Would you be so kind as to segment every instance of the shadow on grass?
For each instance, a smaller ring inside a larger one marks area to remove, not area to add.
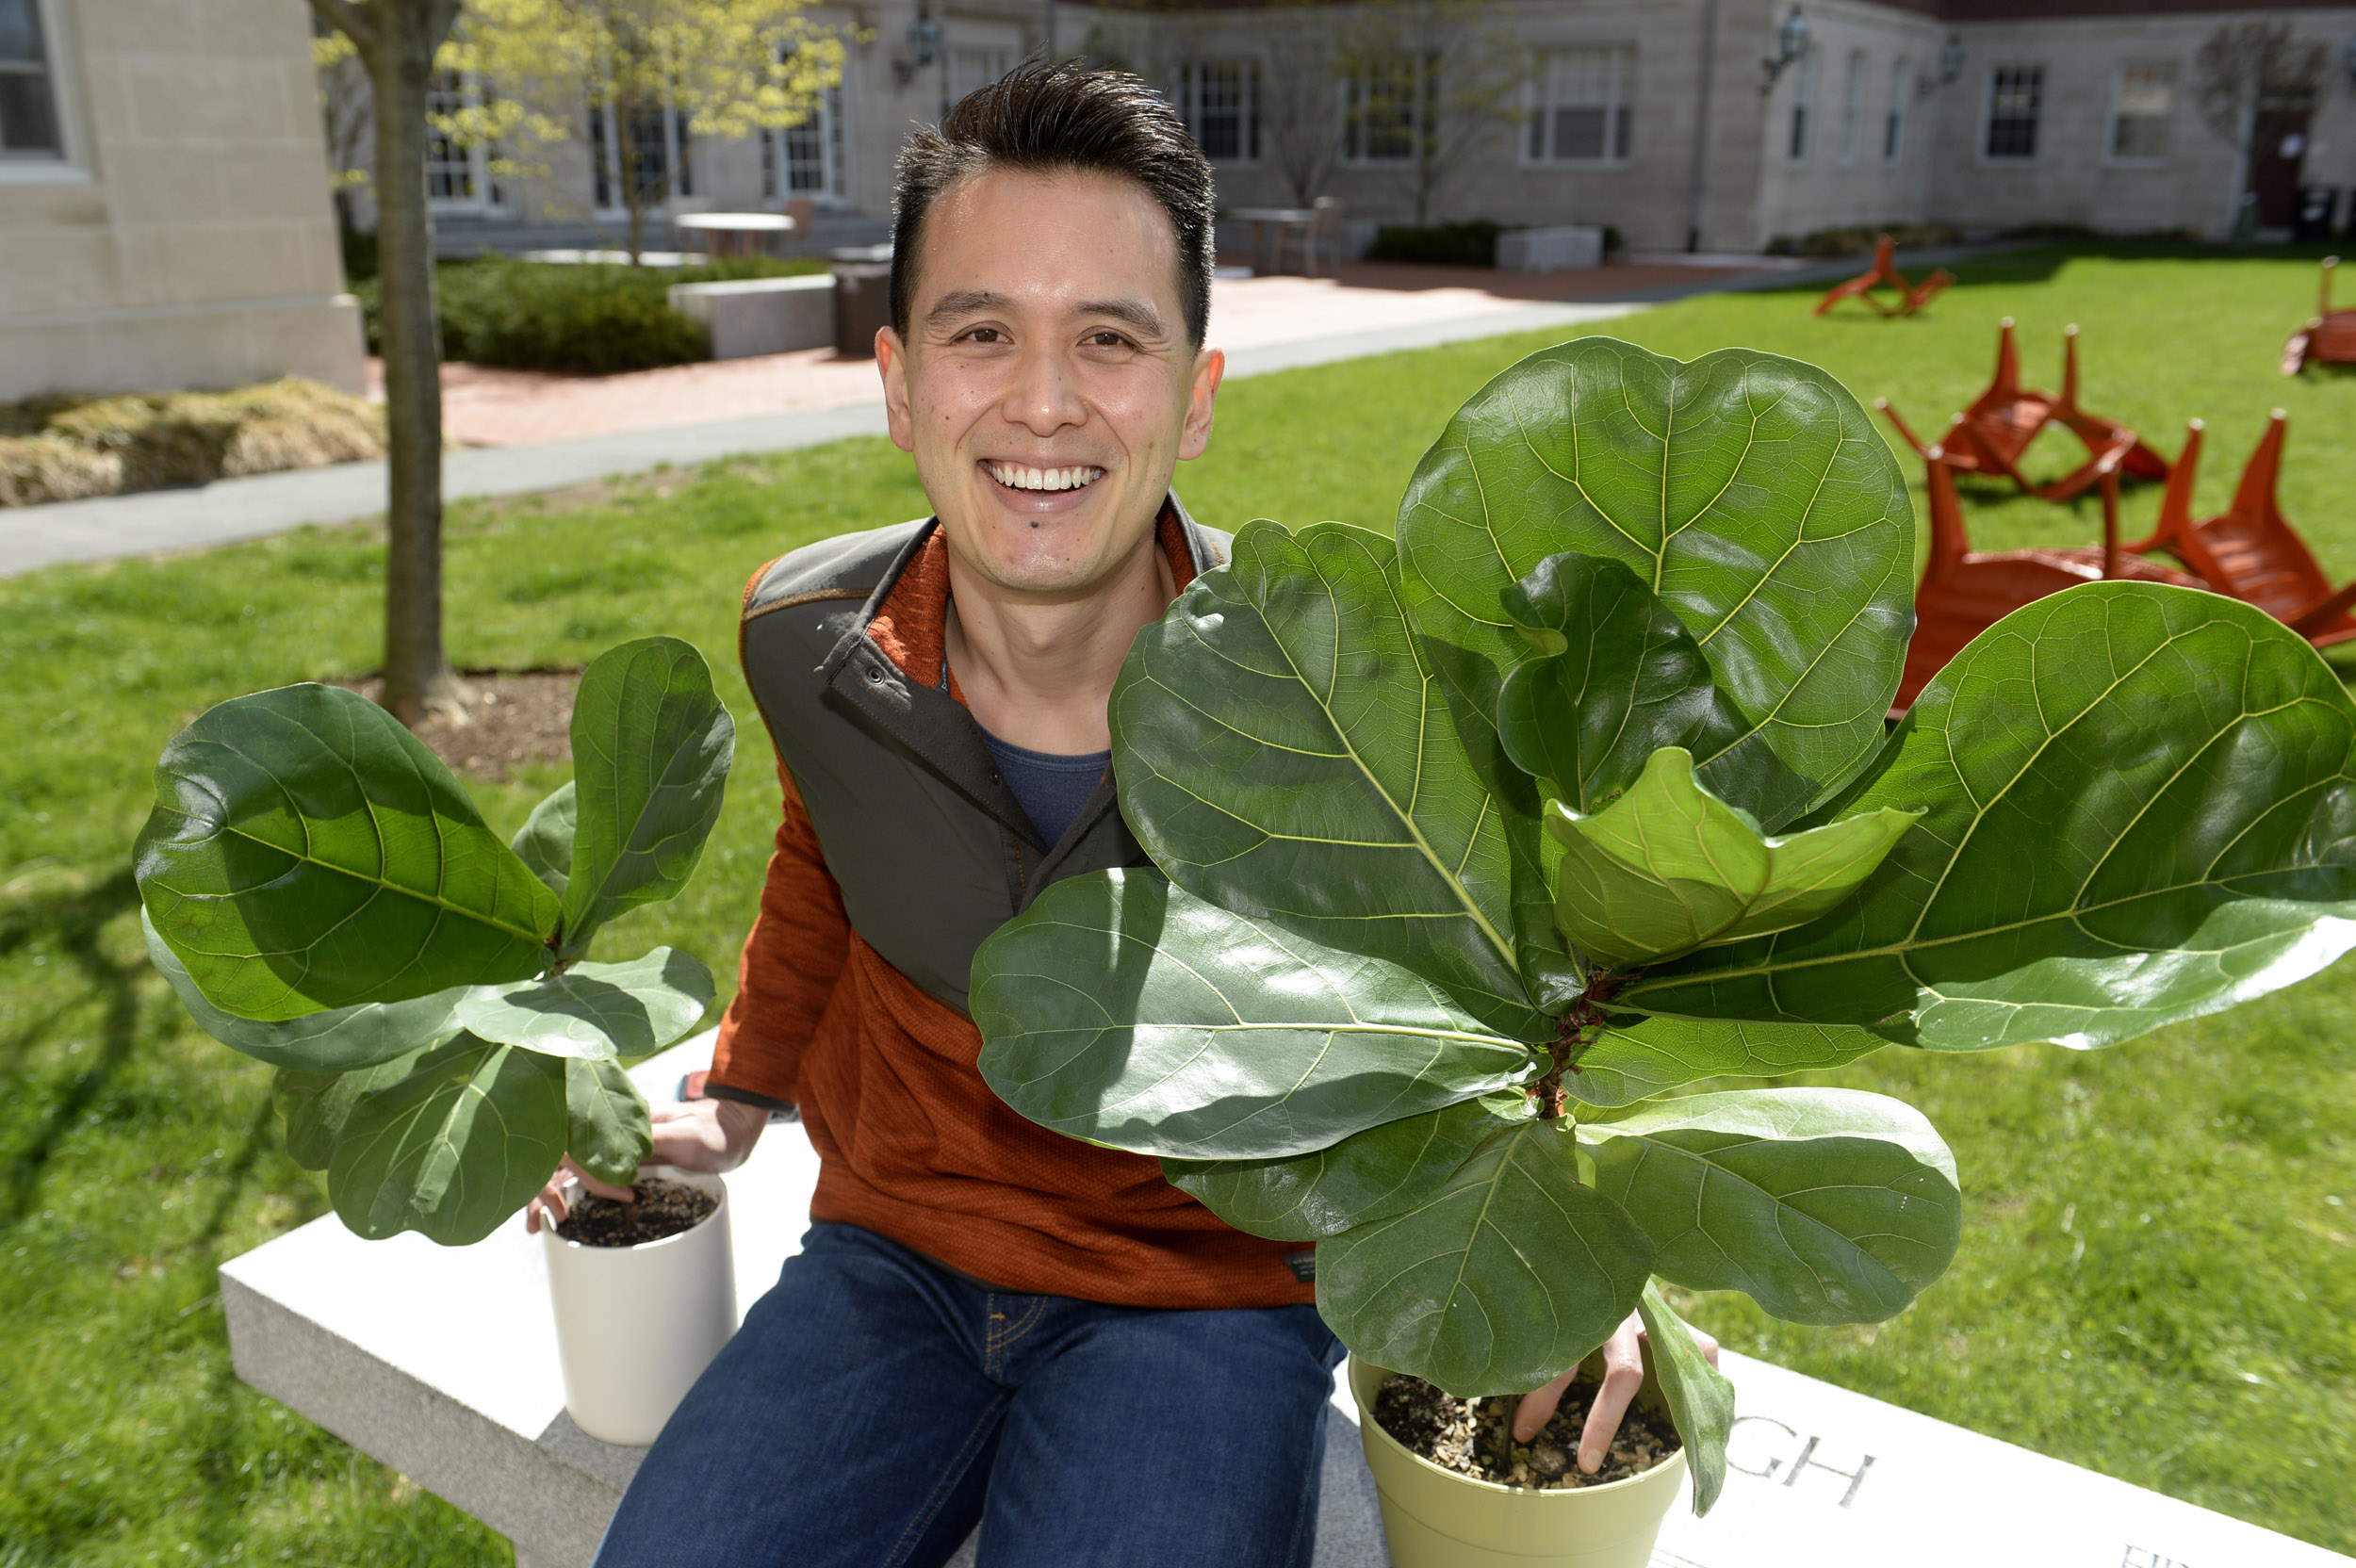
[[[80,1119],[130,1055],[137,1040],[138,982],[148,966],[143,958],[128,964],[115,962],[104,950],[100,933],[111,922],[136,907],[139,896],[131,867],[125,865],[94,885],[24,898],[0,910],[0,957],[41,940],[64,952],[102,1006],[98,1061],[74,1071],[58,1087],[32,1134],[0,1167],[0,1229],[11,1229],[34,1211],[31,1200],[59,1138]],[[57,1014],[34,1021],[10,1048],[11,1070],[33,1042],[45,1037]]]
[[[2235,246],[2182,240],[2119,240],[2070,241],[1970,255],[1945,263],[1959,286],[2049,282],[2070,263],[2086,259],[2129,262],[2319,262],[2324,255],[2336,253],[2337,247],[2321,245],[2283,246]],[[1818,279],[1768,282],[1748,286],[1746,293],[1820,296],[1827,286]],[[1849,307],[1841,313],[1842,318],[1876,320],[1860,307]],[[1861,254],[1844,259],[1855,262],[1855,273],[1863,273],[1871,264],[1870,255]],[[1899,255],[1902,270],[1916,266],[1906,254]],[[1935,299],[1926,314],[1938,312],[1939,302]]]

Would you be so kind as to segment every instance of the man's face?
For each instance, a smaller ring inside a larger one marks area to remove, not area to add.
[[[1178,286],[1175,235],[1166,215],[1138,185],[1108,175],[989,170],[949,188],[926,214],[907,342],[888,328],[876,339],[893,441],[912,455],[958,564],[1019,596],[1053,600],[1085,597],[1129,562],[1154,524],[1177,459],[1198,457],[1207,446],[1222,355],[1188,345]]]

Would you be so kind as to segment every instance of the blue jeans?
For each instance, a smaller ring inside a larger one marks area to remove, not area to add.
[[[936,1568],[980,1523],[979,1568],[1307,1568],[1311,1558],[1331,1374],[1342,1348],[1311,1306],[1191,1311],[1124,1308],[1057,1297],[990,1292],[879,1235],[851,1225],[818,1223],[663,1429],[622,1500],[597,1557],[597,1568]]]

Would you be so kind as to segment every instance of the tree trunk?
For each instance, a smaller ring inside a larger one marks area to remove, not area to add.
[[[433,269],[433,230],[425,186],[428,95],[435,55],[458,7],[453,0],[376,0],[360,9],[368,35],[353,38],[372,82],[382,331],[388,439],[386,589],[382,704],[413,728],[434,710],[463,718],[465,694],[445,656],[442,630],[442,531],[439,344]],[[321,7],[341,25],[340,7]]]

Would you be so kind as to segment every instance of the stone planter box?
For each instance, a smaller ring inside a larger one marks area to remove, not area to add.
[[[1497,236],[1496,264],[1499,270],[1517,272],[1543,272],[1593,268],[1601,265],[1603,254],[1603,231],[1598,226],[1572,225],[1508,231]]]
[[[667,292],[671,309],[704,324],[711,334],[713,359],[724,360],[828,346],[834,340],[833,278],[826,273],[673,285]]]

